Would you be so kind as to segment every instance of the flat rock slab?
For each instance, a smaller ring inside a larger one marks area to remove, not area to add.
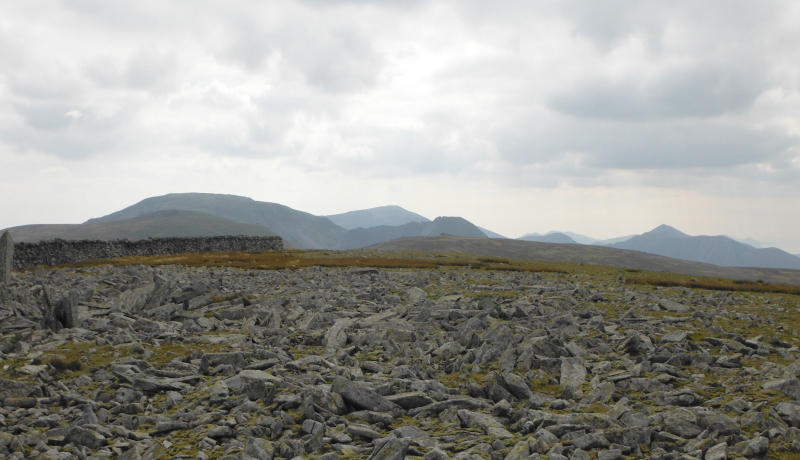
[[[274,456],[274,447],[272,442],[261,438],[252,437],[247,440],[244,450],[244,454],[256,460],[273,460]]]
[[[172,379],[168,379],[146,376],[137,376],[133,378],[133,386],[136,388],[146,392],[155,392],[180,391],[186,388],[187,384]]]
[[[689,307],[680,303],[667,299],[663,299],[659,302],[659,306],[663,309],[675,313],[687,313],[693,310]]]
[[[396,404],[391,402],[371,389],[360,386],[338,375],[334,380],[331,387],[331,391],[338,394],[348,402],[357,407],[373,411],[380,412],[396,413],[399,415],[402,411],[401,407]]]
[[[438,402],[419,408],[409,410],[408,415],[411,416],[419,416],[436,415],[450,408],[473,410],[481,409],[489,407],[489,404],[483,400],[475,398],[460,397]]]
[[[705,340],[713,345],[718,346],[725,346],[730,350],[734,351],[738,353],[748,353],[751,349],[751,348],[741,343],[734,340],[719,338],[708,337]]]
[[[417,391],[418,392],[399,393],[401,394],[391,395],[386,397],[387,400],[401,407],[406,410],[423,407],[433,403],[434,401],[423,392]]]
[[[410,440],[406,439],[391,439],[375,450],[368,460],[403,460],[410,444]]]
[[[71,428],[65,439],[78,446],[85,446],[91,449],[96,449],[106,444],[106,438],[95,431],[77,426]]]
[[[347,340],[347,329],[352,325],[353,321],[349,318],[337,319],[327,332],[326,337],[325,351],[324,354],[328,356],[345,347]]]
[[[14,381],[0,378],[0,398],[24,397],[29,395],[32,389],[30,384],[23,382]]]
[[[660,341],[663,343],[681,343],[687,340],[688,335],[686,331],[671,331],[663,336]]]
[[[225,380],[227,387],[233,389],[237,390],[248,385],[249,384],[255,382],[271,383],[277,388],[281,388],[290,387],[282,379],[262,370],[249,369],[245,369],[235,376]]]
[[[498,382],[512,394],[519,399],[526,400],[534,395],[533,394],[530,389],[524,378],[519,375],[511,373],[505,373],[498,377]]]
[[[764,383],[762,389],[778,391],[797,400],[800,400],[800,380],[794,378],[789,379],[777,380]]]
[[[704,460],[727,460],[728,444],[724,442],[715,445],[709,448],[705,455]]]
[[[502,423],[492,416],[462,409],[458,411],[458,416],[463,426],[470,428],[479,428],[484,430],[488,436],[498,439],[508,439],[513,438],[513,435],[503,427]]]
[[[563,387],[571,387],[577,389],[586,379],[587,372],[582,360],[579,358],[563,358],[561,362],[561,368],[560,385]]]

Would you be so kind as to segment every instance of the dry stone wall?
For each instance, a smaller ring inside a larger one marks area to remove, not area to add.
[[[107,241],[95,240],[63,240],[59,239],[32,243],[18,243],[14,245],[13,269],[20,270],[36,266],[51,266],[90,260],[120,257],[163,255],[185,253],[216,252],[256,252],[268,250],[283,251],[283,242],[281,237],[233,236],[214,236],[212,237],[172,238],[152,238],[138,241],[118,240]]]

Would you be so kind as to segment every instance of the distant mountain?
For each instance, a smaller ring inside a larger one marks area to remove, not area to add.
[[[494,238],[507,239],[507,237],[491,231],[482,227],[478,227],[486,236],[490,238]]]
[[[15,242],[34,242],[58,238],[68,240],[91,239],[104,240],[127,239],[133,241],[154,237],[188,237],[234,235],[261,236],[275,236],[274,232],[262,225],[241,223],[202,212],[169,210],[156,212],[132,218],[106,222],[94,221],[81,224],[29,225],[9,228]]]
[[[361,227],[367,228],[385,225],[390,226],[395,226],[402,225],[413,222],[430,222],[430,220],[422,216],[395,205],[391,205],[325,216],[335,224],[341,227],[349,230]]]
[[[626,241],[638,235],[629,235],[627,236],[619,237],[603,240],[599,240],[592,243],[590,244],[594,245],[598,245],[602,246],[609,245]]]
[[[382,226],[367,228],[358,228],[348,231],[343,237],[338,249],[354,249],[389,241],[403,237],[438,236],[442,234],[478,238],[486,238],[485,234],[475,225],[460,217],[437,217],[434,221],[421,223],[414,222],[399,226]]]
[[[593,244],[598,239],[568,231],[560,232],[562,231],[550,231],[544,234],[534,232],[526,234],[521,237],[517,238],[518,240],[542,242],[550,242],[570,244]],[[565,235],[571,239],[571,241],[566,240],[560,235]]]
[[[597,239],[584,235],[575,233],[573,232],[567,231],[565,232],[547,232],[550,233],[562,233],[568,236],[572,239],[579,244],[592,244],[597,241]]]
[[[763,246],[760,242],[750,237],[741,239],[742,238],[736,238],[732,236],[726,234],[722,235],[725,236],[735,241],[745,244],[749,245],[756,248],[762,248]]]
[[[299,248],[332,249],[338,246],[340,239],[346,230],[326,218],[295,210],[280,204],[256,201],[250,198],[232,195],[197,193],[178,193],[148,198],[122,210],[97,219],[91,219],[86,223],[99,222],[108,222],[133,218],[158,211],[173,210],[199,211],[238,222],[265,226],[291,244]]]
[[[571,244],[578,244],[575,240],[563,233],[549,233],[545,235],[533,234],[528,234],[522,237],[518,238],[518,240],[539,242],[548,243]]]
[[[667,225],[662,225],[651,231],[631,238],[625,242],[610,244],[613,248],[634,250],[674,258],[692,261],[709,263],[722,266],[736,267],[777,268],[800,269],[800,260],[791,254],[776,248],[754,248],[746,244],[738,242],[724,236],[690,236]]]

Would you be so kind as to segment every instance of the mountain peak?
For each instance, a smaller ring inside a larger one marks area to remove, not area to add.
[[[653,236],[665,238],[687,238],[691,236],[682,232],[666,224],[662,224],[649,232],[644,233],[643,235]]]

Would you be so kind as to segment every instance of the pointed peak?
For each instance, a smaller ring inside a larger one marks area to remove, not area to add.
[[[649,232],[644,233],[643,235],[654,236],[668,238],[686,238],[690,236],[666,224],[662,224]]]

